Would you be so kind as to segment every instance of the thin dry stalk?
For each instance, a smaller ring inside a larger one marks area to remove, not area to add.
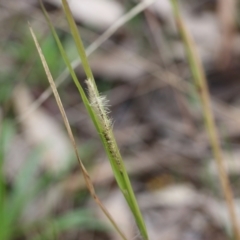
[[[33,38],[42,63],[48,79],[55,98],[60,111],[66,128],[73,147],[74,149],[75,154],[79,163],[86,185],[91,195],[97,204],[101,209],[107,217],[111,223],[120,235],[123,238],[121,239],[128,240],[119,228],[110,214],[104,206],[96,194],[95,190],[89,175],[82,162],[77,149],[77,145],[72,132],[68,119],[63,106],[59,95],[55,84],[47,64],[38,42],[34,33],[31,27],[30,26],[30,31]]]
[[[195,44],[186,27],[182,18],[180,14],[179,8],[177,0],[171,0],[176,23],[184,43],[189,63],[198,93],[201,100],[202,106],[203,114],[205,121],[206,128],[208,133],[213,154],[216,161],[219,176],[222,188],[225,198],[227,205],[234,234],[236,239],[240,240],[240,233],[238,224],[237,215],[235,209],[233,196],[228,177],[224,166],[224,162],[218,134],[213,115],[211,108],[210,96],[205,75],[200,59],[196,50]]]

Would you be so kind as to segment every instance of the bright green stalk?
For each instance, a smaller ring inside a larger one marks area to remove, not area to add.
[[[140,211],[133,191],[131,185],[127,172],[116,142],[114,136],[112,129],[112,123],[108,116],[108,110],[105,103],[105,98],[99,95],[97,90],[89,79],[87,82],[91,106],[93,107],[94,111],[98,117],[100,124],[101,128],[101,132],[100,132],[103,137],[104,142],[104,146],[108,154],[110,162],[114,171],[119,176],[120,176],[119,180],[117,179],[118,184],[126,199],[135,217],[135,219],[144,238],[148,240],[147,232],[142,232],[147,229],[142,229],[145,225]]]
[[[223,191],[226,201],[229,213],[231,224],[232,222],[233,232],[237,240],[240,240],[240,232],[237,218],[235,209],[233,196],[228,177],[224,166],[224,162],[221,148],[217,130],[215,123],[213,114],[211,109],[211,105],[210,96],[205,75],[201,62],[197,53],[196,48],[194,42],[186,28],[181,16],[177,0],[171,0],[174,16],[186,50],[188,60],[198,94],[201,100],[203,113],[206,127],[209,137],[212,150],[216,164],[218,169],[218,173]]]
[[[91,79],[95,84],[95,81],[89,64],[88,61],[85,51],[82,51],[84,48],[82,41],[78,32],[78,29],[73,18],[68,4],[67,1],[62,1],[63,6],[70,28],[71,32],[75,42],[77,49],[78,52],[82,62],[82,65],[86,74],[88,79]],[[96,88],[96,85],[95,86]]]
[[[30,27],[30,31],[34,40],[36,46],[43,65],[45,71],[54,95],[60,111],[66,128],[70,139],[74,149],[75,154],[77,158],[85,181],[88,189],[90,193],[95,201],[99,206],[109,220],[116,230],[124,240],[126,240],[125,236],[119,228],[107,210],[101,202],[97,195],[96,196],[95,190],[88,173],[85,168],[78,153],[76,141],[75,140],[69,123],[67,117],[55,84],[43,54],[36,37],[32,29]],[[52,26],[45,9],[41,2],[40,2],[46,17],[49,22],[51,28],[54,32],[55,34],[54,35],[60,48],[63,52],[61,51],[62,54],[64,51],[56,33],[53,27]],[[93,121],[97,128],[99,128],[94,113],[88,102],[88,100],[86,97],[86,104],[88,107],[90,116],[93,116]],[[62,55],[67,64],[67,66],[70,62],[66,54]],[[70,71],[75,77],[75,72],[70,70]],[[83,100],[85,95],[83,91],[83,94],[82,99],[83,97]]]
[[[148,239],[146,227],[139,208],[133,191],[126,170],[115,139],[111,128],[107,129],[105,128],[106,126],[101,122],[101,118],[98,117],[98,124],[100,132],[99,133],[105,149],[111,164],[115,177],[119,186],[125,197],[134,216],[140,231],[144,239]],[[93,75],[85,53],[85,50],[79,33],[68,4],[66,0],[62,0],[63,7],[71,30],[71,32],[78,50],[85,72],[92,87],[88,89],[90,93],[90,91],[94,91],[95,99],[92,99],[96,102],[99,95]],[[113,145],[116,151],[112,153],[111,145],[109,145],[109,141]],[[92,108],[96,115],[98,115],[96,109]],[[107,114],[105,113],[103,118],[107,118]],[[103,108],[104,113],[104,106],[98,106]],[[106,131],[108,131],[108,135],[106,135]]]
[[[80,83],[79,82],[75,72],[67,55],[56,32],[46,11],[42,2],[42,0],[39,1],[44,14],[48,24],[50,28],[54,38],[56,42],[63,59],[77,88],[82,98],[84,105],[92,119],[94,124],[98,131],[99,131],[98,124],[97,126],[96,118],[91,108],[87,97]]]
[[[97,101],[101,98],[97,89],[91,69],[89,65],[81,39],[67,3],[66,1],[63,1],[64,10],[65,10],[71,31],[77,47],[83,66],[85,72],[88,78],[88,87],[90,102],[86,96],[80,84],[74,71],[52,24],[42,4],[44,14],[50,27],[58,46],[63,58],[76,85],[78,89],[83,100],[85,106],[98,132],[108,157],[115,176],[117,182],[126,199],[131,210],[134,216],[139,229],[144,239],[148,239],[146,228],[133,191],[131,185],[129,178],[117,145],[113,134],[111,124],[109,124],[106,129],[106,124],[102,123],[108,121],[108,117],[102,102]],[[101,113],[100,115],[99,112],[96,108],[94,110],[94,103],[98,102],[101,105],[98,105]],[[104,120],[103,120],[102,116],[104,116]]]
[[[88,78],[88,86],[89,96],[91,99],[91,92],[95,98],[88,100],[72,68],[69,60],[53,27],[45,11],[44,12],[55,39],[66,64],[79,91],[84,103],[93,122],[99,134],[104,147],[108,157],[115,176],[117,182],[134,216],[139,229],[144,239],[148,239],[146,228],[142,215],[139,208],[127,173],[115,139],[112,130],[111,125],[106,125],[101,121],[103,120],[102,116],[104,116],[104,121],[108,119],[107,113],[104,108],[104,105],[97,105],[100,107],[102,115],[99,116],[99,112],[94,108],[94,104],[101,98],[97,89],[93,75],[87,59],[84,47],[76,25],[73,19],[71,12],[67,3],[67,1],[63,0],[62,2],[67,19],[69,23],[70,29],[78,50],[83,66],[85,72]],[[99,103],[102,104],[101,100]]]
[[[53,26],[45,9],[41,1],[40,2],[41,5],[47,21],[49,25],[53,35],[58,46],[61,54],[67,66],[72,77],[74,82],[78,89],[84,104],[84,105],[88,112],[93,122],[96,129],[97,129],[98,133],[100,133],[100,127],[96,119],[97,118],[91,107],[91,105],[89,102],[88,98],[87,98],[83,89],[79,82],[75,72],[74,71],[69,59],[64,49]],[[102,135],[100,134],[102,141],[104,140]],[[120,180],[117,182],[121,183]],[[118,174],[117,170],[116,173],[117,174]]]

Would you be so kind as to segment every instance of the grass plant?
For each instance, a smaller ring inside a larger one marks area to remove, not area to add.
[[[105,96],[99,93],[91,68],[88,61],[88,56],[93,52],[111,36],[120,27],[135,16],[142,11],[156,0],[147,0],[140,3],[121,18],[85,50],[85,48],[69,7],[67,0],[62,0],[63,9],[80,58],[71,63],[45,8],[41,0],[39,1],[57,46],[67,67],[55,82],[50,71],[51,63],[47,62],[36,37],[30,26],[30,31],[45,71],[46,75],[60,111],[82,173],[87,187],[92,197],[111,223],[122,239],[127,239],[125,235],[116,223],[97,195],[89,175],[79,155],[76,142],[58,92],[57,88],[67,77],[70,74],[78,90],[84,105],[95,128],[99,136],[107,155],[118,186],[125,198],[134,217],[139,230],[144,240],[149,239],[146,227],[134,193],[119,149],[114,136],[112,120],[109,115],[108,101]],[[3,165],[6,149],[6,141],[9,137],[8,128],[9,130],[8,122],[3,121],[0,131],[0,214],[1,218],[0,231],[0,239],[10,240],[28,233],[32,233],[33,226],[22,227],[17,225],[23,211],[34,197],[36,197],[42,184],[42,180],[34,179],[34,172],[36,172],[38,159],[41,155],[39,152],[33,153],[23,170],[17,175],[12,187],[11,195],[9,196],[3,172]],[[235,239],[240,240],[240,232],[234,204],[234,200],[230,184],[224,165],[222,151],[217,129],[211,107],[211,100],[205,75],[202,65],[196,50],[195,44],[188,31],[181,16],[178,4],[178,0],[170,0],[172,4],[175,20],[184,44],[188,61],[192,74],[195,87],[202,105],[203,115],[212,150],[217,167],[220,181],[227,205]],[[87,212],[80,210],[74,210],[67,213],[40,224],[43,232],[39,235],[33,230],[33,240],[57,238],[61,232],[81,225],[86,226],[92,225],[93,229],[102,229],[98,222],[89,216]],[[179,81],[177,77],[172,74],[173,82],[169,81],[158,65],[154,66],[149,70],[152,75],[158,78],[164,78],[166,82],[183,92],[191,91],[193,84]],[[87,89],[83,88],[74,70],[81,63],[86,75],[86,83]],[[43,97],[33,105],[33,109],[40,105],[50,94],[50,90],[43,93]],[[26,189],[27,182],[36,183],[36,189],[33,189],[35,185]],[[19,118],[21,122],[32,110],[31,105],[29,111]]]
[[[208,87],[207,82],[203,68],[200,59],[196,50],[195,44],[185,25],[180,13],[178,2],[178,0],[171,0],[175,20],[184,44],[188,61],[192,74],[195,86],[200,100],[202,105],[203,115],[205,122],[206,129],[208,134],[214,158],[215,159],[218,171],[218,174],[220,181],[227,205],[235,239],[240,240],[240,232],[238,223],[237,216],[234,204],[234,200],[231,188],[226,170],[225,171],[223,156],[219,138],[213,114],[211,107],[211,100]]]
[[[126,238],[113,219],[99,199],[95,192],[94,186],[93,186],[89,175],[84,166],[78,153],[77,146],[69,123],[63,106],[56,87],[55,85],[51,74],[45,59],[43,55],[39,44],[33,31],[31,27],[30,26],[30,30],[35,43],[40,57],[45,71],[51,87],[53,91],[55,98],[59,108],[66,128],[70,139],[74,149],[75,154],[77,158],[82,172],[88,189],[93,198],[104,213],[121,236],[123,239],[127,239]]]
[[[63,0],[62,3],[65,14],[82,63],[83,68],[87,77],[86,83],[88,87],[87,91],[88,95],[86,94],[77,78],[77,77],[71,64],[54,28],[48,15],[41,1],[40,1],[44,14],[64,60],[75,84],[78,89],[86,109],[99,135],[111,165],[114,175],[119,187],[123,194],[132,212],[140,232],[144,239],[148,239],[148,236],[146,228],[142,215],[138,206],[134,192],[133,192],[129,178],[112,130],[112,123],[109,117],[109,113],[106,106],[106,101],[105,97],[101,96],[98,91],[91,68],[88,62],[87,56],[77,27],[73,18],[68,4],[66,0]],[[124,240],[126,238],[103,206],[95,193],[94,189],[87,172],[82,163],[77,151],[76,144],[69,124],[55,84],[36,38],[31,28],[30,30],[38,51],[43,65],[52,89],[61,113],[70,138],[73,146],[87,185],[90,192],[100,207],[107,216],[115,228]],[[148,2],[153,2],[152,0]]]
[[[148,7],[156,1],[157,0],[147,0],[139,3],[125,14],[112,25],[102,34],[93,42],[86,48],[86,54],[88,58],[93,52],[94,52],[105,42],[121,27],[147,8]],[[18,119],[19,122],[24,121],[26,117],[37,109],[42,103],[48,99],[52,92],[50,87],[44,91],[34,103],[30,106],[29,107],[28,111],[21,115]],[[55,83],[58,88],[69,76],[69,69],[67,66],[63,71],[56,79]],[[73,68],[74,69],[80,65],[81,65],[81,59],[78,58],[71,62],[72,69]]]

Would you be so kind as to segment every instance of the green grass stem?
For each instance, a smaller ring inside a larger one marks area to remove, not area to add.
[[[102,203],[98,197],[95,192],[95,190],[89,175],[82,162],[80,157],[78,153],[76,141],[75,140],[66,114],[59,95],[51,74],[46,61],[36,37],[31,27],[30,26],[30,31],[32,35],[34,41],[43,65],[45,71],[51,87],[53,91],[54,95],[60,111],[66,128],[70,139],[74,149],[75,154],[77,158],[85,181],[88,189],[93,198],[116,230],[124,240],[127,240],[125,236],[117,225],[112,217]],[[67,57],[65,60],[69,61],[68,60]],[[89,104],[89,108],[91,109],[90,106]]]
[[[83,100],[84,104],[87,109],[90,116],[100,137],[110,162],[114,175],[119,187],[123,194],[133,214],[141,234],[144,239],[148,239],[146,227],[141,213],[136,200],[135,195],[132,189],[131,184],[118,147],[113,133],[111,124],[107,125],[105,124],[109,119],[108,115],[106,111],[103,103],[101,100],[102,98],[99,93],[89,64],[81,38],[69,7],[67,1],[63,0],[62,2],[65,14],[69,24],[70,29],[82,62],[83,68],[85,72],[88,79],[88,99],[86,96],[79,82],[68,58],[55,31],[47,14],[44,9],[44,13],[60,51],[72,77],[78,89]],[[97,107],[94,108],[94,103],[98,103]],[[92,94],[93,98],[91,100],[90,97]]]
[[[99,93],[89,64],[86,56],[85,49],[82,43],[81,37],[79,33],[68,4],[66,0],[62,0],[63,7],[69,24],[70,29],[80,56],[86,74],[89,82],[92,87],[88,88],[89,94],[90,96],[92,91],[93,98],[90,102],[94,112],[97,116],[98,128],[99,134],[103,143],[103,145],[108,156],[110,162],[117,182],[134,216],[139,229],[144,239],[148,239],[146,227],[141,213],[136,200],[135,195],[131,186],[129,178],[121,156],[120,152],[113,134],[111,126],[106,126],[104,123],[108,121],[108,117],[105,111],[101,101],[98,101]],[[93,102],[99,102],[97,109],[100,109],[100,112],[96,111],[93,106]]]

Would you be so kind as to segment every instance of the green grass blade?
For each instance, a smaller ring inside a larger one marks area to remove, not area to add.
[[[107,115],[104,111],[104,106],[101,105],[100,99],[98,100],[99,95],[90,66],[89,65],[81,38],[74,20],[71,13],[70,9],[66,0],[62,0],[63,7],[68,21],[71,32],[78,50],[85,72],[88,77],[89,85],[91,85],[91,82],[93,87],[88,89],[90,93],[93,97],[92,102],[90,101],[92,107],[94,102],[100,101],[95,110],[93,108],[93,112],[95,112],[98,127],[97,129],[99,133],[114,173],[117,182],[126,199],[131,210],[134,216],[139,229],[144,239],[148,239],[146,227],[141,213],[139,208],[125,167],[113,134],[111,127],[107,123]]]
[[[158,0],[147,0],[142,2],[141,2],[134,7],[120,18],[91,44],[86,50],[86,53],[88,57],[90,55],[95,51],[106,41],[122,26],[132,19],[141,12],[148,7],[154,2]],[[29,109],[18,117],[18,121],[23,121],[29,114],[33,112],[47,99],[48,99],[51,94],[51,89],[47,88],[34,103],[30,106],[29,105]],[[58,88],[67,78],[68,78],[69,74],[68,68],[67,68],[63,70],[63,71],[56,79],[56,84]],[[81,65],[81,61],[77,58],[71,63],[73,68],[74,69],[80,65]]]
[[[39,166],[39,162],[41,155],[42,149],[34,149],[31,153],[23,167],[15,177],[15,179],[11,195],[9,195],[8,204],[7,202],[6,208],[8,211],[9,225],[14,224],[15,222],[18,218],[23,210],[27,205],[34,197],[37,193],[39,189],[38,188],[41,180],[39,179],[35,179],[34,173],[35,175]]]
[[[95,190],[88,173],[83,164],[78,152],[77,145],[72,132],[70,125],[59,95],[56,86],[54,82],[50,71],[46,61],[36,37],[31,27],[30,26],[30,31],[34,41],[40,57],[42,63],[52,90],[58,106],[60,111],[66,128],[74,150],[75,154],[80,166],[85,181],[88,189],[93,198],[98,205],[104,213],[116,230],[124,240],[126,240],[125,236],[121,230],[117,225],[112,217],[102,203],[98,197],[95,192]]]
[[[81,59],[83,67],[88,79],[90,79],[95,83],[93,75],[90,67],[88,61],[85,51],[82,51],[84,48],[82,41],[78,32],[78,29],[73,18],[68,4],[66,0],[63,0],[62,2],[65,13],[66,16],[70,27],[70,29],[76,45],[77,46],[77,50]]]
[[[94,124],[96,129],[97,129],[98,133],[100,133],[100,128],[97,122],[96,117],[92,109],[84,91],[80,83],[79,82],[75,72],[67,55],[56,32],[46,11],[43,4],[42,5],[42,1],[40,1],[40,4],[42,8],[44,14],[52,33],[57,44],[60,52],[62,56],[73,80],[80,94],[86,109],[87,109],[88,113],[90,116]],[[117,177],[119,184],[121,184],[121,182],[118,176]],[[115,174],[118,175],[117,171],[116,170]]]
[[[82,98],[84,105],[92,119],[96,128],[98,128],[94,115],[94,114],[91,109],[89,102],[83,89],[80,83],[79,82],[75,72],[67,55],[56,32],[53,26],[45,8],[41,0],[39,1],[41,6],[41,7],[51,31],[56,42],[63,59],[77,88]],[[85,64],[86,66],[86,63]],[[84,67],[84,64],[83,65]]]
[[[91,105],[88,100],[84,91],[80,83],[79,82],[75,72],[67,55],[56,32],[47,13],[47,12],[42,3],[42,1],[40,1],[40,4],[41,6],[46,19],[49,26],[56,42],[58,46],[60,52],[62,56],[74,82],[80,94],[83,101],[84,105],[87,110],[89,115],[93,122],[96,129],[99,134],[102,141],[104,141],[104,140],[101,133],[100,135],[101,129],[100,131],[100,127],[97,121],[97,118],[91,107]],[[121,176],[120,176],[118,171],[117,171],[115,166],[112,166],[113,170],[114,168],[114,173],[116,177],[116,179],[118,183],[121,187],[123,190],[124,186],[121,183]],[[105,149],[107,152],[109,157],[110,157],[110,153],[107,148]]]

